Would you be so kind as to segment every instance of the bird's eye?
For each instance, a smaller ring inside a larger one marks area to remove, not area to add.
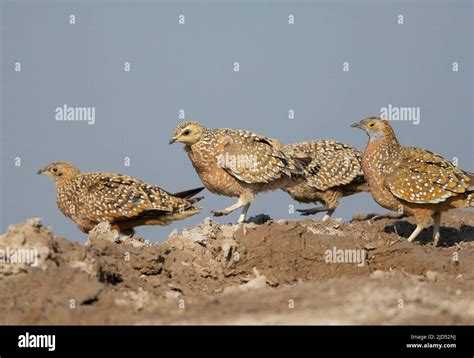
[[[52,170],[55,174],[58,170],[58,168],[57,167],[53,167]]]
[[[183,133],[183,135],[187,136],[188,135],[190,134],[190,130],[188,129],[186,129]]]
[[[367,125],[371,128],[372,128],[376,126],[376,122],[372,122]]]

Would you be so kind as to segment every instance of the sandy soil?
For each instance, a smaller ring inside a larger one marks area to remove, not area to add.
[[[325,223],[309,220],[276,222],[261,216],[253,223],[238,225],[219,225],[208,218],[199,226],[171,234],[167,241],[153,245],[141,238],[121,238],[106,224],[99,225],[89,236],[85,246],[56,236],[37,219],[10,226],[7,233],[0,237],[0,250],[17,251],[35,249],[36,264],[0,262],[0,324],[306,324],[474,324],[474,212],[457,211],[444,216],[440,248],[431,245],[431,229],[425,230],[418,241],[409,244],[405,239],[414,228],[413,219],[357,215],[348,223],[333,221]]]

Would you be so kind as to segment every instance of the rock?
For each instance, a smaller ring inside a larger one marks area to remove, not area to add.
[[[303,226],[312,234],[324,235],[337,236],[344,236],[344,232],[340,228],[340,222],[334,220],[330,221],[313,221],[309,224],[300,224]]]
[[[222,235],[226,238],[233,238],[234,233],[238,230],[239,226],[240,225],[222,225],[220,228]]]
[[[177,238],[178,234],[178,231],[175,227],[175,230],[174,228],[170,234],[169,234],[168,238],[171,240]]]
[[[207,238],[204,234],[204,233],[194,230],[183,230],[181,234],[182,237],[184,238],[200,244],[206,244],[207,240]]]
[[[175,300],[181,297],[181,293],[177,291],[169,290],[164,293],[164,296],[166,300]]]
[[[252,223],[257,225],[261,225],[267,222],[272,220],[273,219],[269,216],[265,214],[260,214],[249,218],[247,221],[247,223]]]
[[[48,266],[47,260],[49,257],[54,245],[54,237],[50,229],[43,226],[39,218],[29,219],[25,224],[10,225],[6,234],[0,236],[0,276],[16,274],[36,268],[46,270]]]
[[[118,231],[112,230],[111,226],[109,222],[102,222],[97,225],[90,231],[87,239],[85,245],[89,245],[95,240],[104,240],[113,243],[121,243],[120,235]]]
[[[224,243],[222,246],[223,255],[224,259],[224,261],[228,261],[230,259],[232,250],[232,245],[229,243]]]
[[[238,292],[248,292],[265,288],[267,287],[267,280],[265,276],[260,274],[258,270],[254,266],[253,270],[255,277],[246,283],[236,286],[232,286],[226,287],[223,291],[224,295],[230,294]]]
[[[95,264],[86,258],[87,259],[83,261],[81,260],[75,260],[69,263],[70,267],[75,269],[79,269],[79,270],[88,274],[89,275],[93,276],[97,275],[97,268]]]
[[[215,221],[213,221],[211,217],[206,217],[204,220],[204,225],[209,226],[215,225]]]
[[[439,277],[439,273],[432,271],[427,271],[425,274],[426,278],[430,281],[433,282],[437,281]]]
[[[124,309],[128,309],[132,308],[136,311],[140,311],[144,308],[153,305],[152,299],[152,295],[148,292],[139,287],[138,291],[127,291],[123,292],[121,297],[115,298],[114,302],[119,306],[123,307]]]

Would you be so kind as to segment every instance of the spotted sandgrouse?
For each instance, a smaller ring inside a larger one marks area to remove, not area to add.
[[[365,131],[370,138],[362,158],[362,168],[373,197],[378,204],[387,209],[415,216],[417,224],[416,228],[407,240],[412,242],[424,228],[428,227],[432,217],[434,222],[433,238],[435,247],[438,243],[440,238],[440,230],[441,213],[450,209],[474,206],[474,174],[466,172],[442,157],[438,155],[423,149],[400,145],[389,122],[378,117],[369,117],[352,125]]]
[[[171,194],[160,188],[125,175],[108,173],[82,173],[70,163],[64,162],[54,162],[39,170],[37,174],[45,174],[56,182],[56,198],[58,207],[63,214],[73,220],[81,231],[87,233],[98,223],[108,221],[114,229],[123,234],[133,235],[133,227],[144,225],[166,225],[175,220],[183,219],[201,212],[202,208],[194,207],[193,204],[203,198],[191,198],[205,188],[199,188],[177,193]]]
[[[320,140],[318,141],[309,141],[292,144],[283,145],[281,150],[293,158],[311,158],[311,162],[305,167],[303,175],[292,180],[292,184],[281,189],[286,192],[294,199],[300,202],[307,203],[321,202],[325,206],[302,210],[296,210],[304,215],[308,215],[326,211],[323,221],[329,220],[337,207],[341,198],[361,192],[368,191],[368,186],[364,178],[361,167],[362,152],[350,146],[330,140]]]
[[[234,197],[238,197],[238,202],[221,211],[213,211],[215,216],[227,215],[243,206],[242,214],[239,216],[238,223],[244,222],[249,208],[257,193],[280,188],[288,183],[291,176],[297,173],[301,173],[304,163],[290,157],[275,147],[269,139],[245,130],[225,129],[209,129],[196,122],[186,121],[177,126],[174,131],[170,143],[179,142],[185,144],[185,149],[198,175],[206,188],[216,194]]]

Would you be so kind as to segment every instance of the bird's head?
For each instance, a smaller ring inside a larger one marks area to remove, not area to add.
[[[67,162],[54,162],[49,164],[45,167],[39,170],[38,170],[37,174],[43,174],[49,177],[55,181],[55,182],[59,182],[72,177],[80,173],[78,169],[71,164]]]
[[[177,126],[173,132],[169,144],[176,142],[180,142],[188,146],[190,146],[198,142],[201,138],[204,132],[205,128],[200,124],[196,122],[189,121],[185,121]]]
[[[388,121],[376,116],[372,116],[364,119],[359,122],[354,123],[350,126],[364,130],[369,136],[370,140],[377,139],[384,137],[390,137],[394,136],[394,133],[389,122]]]

